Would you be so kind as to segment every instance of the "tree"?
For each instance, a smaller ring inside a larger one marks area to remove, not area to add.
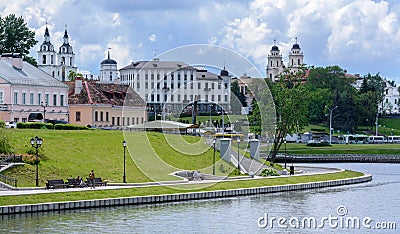
[[[70,70],[68,75],[68,79],[71,81],[76,81],[74,80],[78,77],[82,77],[84,76],[80,73],[75,72],[72,70]]]
[[[37,42],[35,39],[35,32],[29,29],[22,16],[16,17],[13,13],[2,19],[0,15],[0,53],[18,53],[24,56],[25,61],[27,61],[34,65],[36,62],[32,57],[28,57],[29,51]]]
[[[246,99],[245,95],[240,91],[240,88],[237,80],[236,80],[232,82],[231,87],[231,106],[232,112],[236,114],[240,114],[241,112],[241,107],[245,107],[247,106]]]
[[[270,154],[270,160],[272,164],[275,162],[276,156],[287,134],[297,132],[302,129],[308,124],[307,114],[308,116],[309,92],[305,86],[300,84],[294,84],[289,80],[281,79],[279,82],[275,83],[268,81],[275,104],[277,121],[276,123],[275,136],[274,135],[272,150]]]

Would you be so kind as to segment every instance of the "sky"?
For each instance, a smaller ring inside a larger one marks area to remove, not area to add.
[[[232,0],[206,0],[202,1],[192,0],[175,0],[171,1],[157,0],[135,1],[81,0],[0,0],[0,13],[2,17],[12,13],[23,16],[29,28],[35,32],[38,43],[29,53],[37,59],[37,52],[44,39],[44,33],[47,20],[52,42],[57,51],[62,42],[62,38],[67,24],[69,39],[76,55],[76,65],[79,71],[89,71],[98,75],[101,61],[106,58],[109,47],[112,58],[118,62],[118,68],[122,68],[133,61],[150,60],[163,53],[180,47],[199,44],[204,45],[221,46],[243,56],[255,66],[264,77],[267,57],[275,41],[281,52],[286,65],[290,50],[296,39],[304,54],[304,61],[307,66],[324,66],[338,65],[352,74],[366,75],[379,73],[383,77],[400,83],[400,2],[396,0]],[[214,66],[230,68],[229,58],[222,58]]]

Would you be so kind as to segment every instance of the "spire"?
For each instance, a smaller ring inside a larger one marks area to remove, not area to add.
[[[295,44],[297,44],[297,35],[295,38]]]
[[[68,39],[67,25],[65,25],[65,31],[63,39],[64,37],[64,43],[62,44],[67,45],[69,44]]]
[[[45,38],[50,36],[49,33],[47,19],[46,22],[46,27],[44,36]]]
[[[112,48],[108,48],[108,59],[110,59],[110,49]]]

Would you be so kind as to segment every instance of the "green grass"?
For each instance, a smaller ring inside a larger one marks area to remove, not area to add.
[[[142,132],[128,132],[124,135],[123,131],[104,131],[100,130],[86,131],[62,131],[42,129],[38,130],[26,129],[4,129],[11,141],[15,152],[21,154],[32,148],[29,142],[31,138],[37,135],[44,139],[42,149],[45,156],[39,165],[39,183],[43,187],[47,179],[66,179],[80,175],[85,179],[88,175],[90,170],[94,170],[97,177],[101,177],[111,182],[122,182],[123,170],[123,149],[122,142],[124,137],[128,143],[126,154],[126,176],[128,182],[145,182],[155,180],[175,180],[179,178],[167,175],[177,170],[200,170],[204,173],[212,173],[213,150],[207,147],[198,137],[175,135],[165,135],[158,133],[150,133],[146,135]],[[18,187],[34,187],[35,166],[27,164],[13,168],[2,173],[12,178],[18,178]],[[217,175],[226,175],[235,167],[219,159],[219,152],[217,152]],[[218,169],[222,166],[227,171],[223,173]]]
[[[33,204],[49,202],[75,201],[85,199],[85,200],[111,198],[141,196],[152,195],[169,194],[185,192],[203,191],[222,190],[257,187],[281,185],[323,181],[358,177],[364,174],[359,172],[349,171],[347,170],[342,172],[327,174],[277,178],[273,178],[254,180],[235,181],[227,182],[220,182],[204,188],[204,185],[199,184],[168,186],[160,186],[136,188],[132,188],[109,190],[91,190],[75,192],[41,194],[28,195],[8,196],[2,196],[0,200],[0,206],[24,204]]]
[[[322,147],[310,147],[305,144],[297,143],[287,143],[287,148],[286,152],[289,154],[381,154],[400,155],[400,144],[351,144],[345,145],[347,144],[333,144],[332,146]],[[284,153],[284,145],[280,149],[280,153]],[[261,147],[261,150],[265,150],[267,147]]]

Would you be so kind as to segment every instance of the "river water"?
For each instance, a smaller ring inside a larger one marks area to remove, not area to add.
[[[323,233],[400,233],[400,164],[313,164],[313,165],[345,168],[372,174],[374,178],[371,182],[346,186],[270,194],[265,194],[241,197],[151,205],[117,207],[93,209],[17,215],[0,217],[0,233],[7,233],[174,233]]]

